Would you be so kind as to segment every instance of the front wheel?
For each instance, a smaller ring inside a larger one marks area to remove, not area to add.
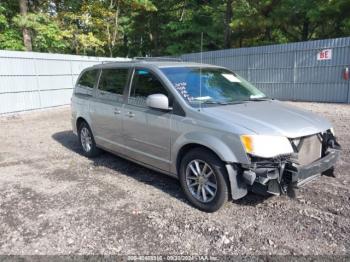
[[[86,122],[82,122],[79,127],[79,131],[78,134],[80,145],[82,149],[84,155],[88,157],[93,157],[97,156],[101,154],[101,150],[95,146],[97,145],[96,144],[91,130],[89,126]]]
[[[228,200],[229,190],[227,175],[227,172],[224,163],[214,154],[210,151],[202,148],[197,148],[188,152],[181,161],[179,177],[182,188],[188,200],[196,207],[201,210],[208,212],[214,212],[221,208]]]

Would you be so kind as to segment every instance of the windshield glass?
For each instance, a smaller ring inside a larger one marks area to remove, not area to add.
[[[170,68],[161,68],[161,70],[173,84],[176,89],[184,98],[187,101],[192,105],[203,103],[223,104],[240,102],[250,100],[265,98],[267,96],[250,83],[231,71],[220,68],[211,68],[177,67],[172,67]]]

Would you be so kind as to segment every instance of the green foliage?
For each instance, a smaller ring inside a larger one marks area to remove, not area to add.
[[[4,13],[5,9],[4,7],[0,6],[0,29],[3,30],[7,28],[8,28],[9,25],[8,24],[6,17],[3,13]]]
[[[22,41],[21,35],[19,31],[11,27],[6,17],[6,10],[4,6],[0,5],[0,49],[15,50],[24,50],[23,39]]]
[[[9,29],[8,30],[2,31],[0,35],[0,49],[11,50],[21,51],[25,50],[24,48],[23,41],[19,32],[15,30]]]
[[[58,24],[55,20],[50,18],[47,14],[37,13],[31,13],[25,16],[16,15],[13,19],[13,23],[19,28],[26,28],[31,30],[32,34],[32,43],[34,51],[49,52],[65,52],[68,45],[68,43],[65,38],[65,32],[60,29]]]
[[[200,34],[204,33],[204,50],[214,50],[230,47],[239,47],[292,42],[326,38],[350,36],[350,5],[349,0],[194,0],[84,0],[27,0],[29,8],[27,16],[19,15],[19,0],[2,0],[0,6],[0,49],[24,50],[22,30],[29,30],[34,51],[68,53],[107,56],[145,56],[174,55],[200,51]]]

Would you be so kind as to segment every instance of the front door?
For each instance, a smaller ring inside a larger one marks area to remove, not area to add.
[[[124,90],[127,83],[129,70],[128,68],[107,68],[102,70],[100,78],[93,102],[91,104],[90,108],[94,131],[94,136],[97,144],[105,148],[118,152],[120,151],[123,144],[122,131],[122,117],[124,101]]]
[[[128,98],[124,108],[123,119],[123,131],[125,138],[125,142],[127,146],[128,155],[132,158],[144,163],[149,164],[161,170],[169,171],[170,163],[170,131],[169,133],[171,112],[153,109],[146,106],[146,99],[148,95],[161,93],[169,96],[166,88],[156,76],[156,75],[147,69],[140,68],[136,68],[134,72]]]

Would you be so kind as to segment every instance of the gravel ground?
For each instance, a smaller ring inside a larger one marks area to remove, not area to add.
[[[204,213],[190,206],[183,196],[178,181],[107,153],[93,160],[82,157],[76,137],[71,133],[69,108],[65,107],[36,112],[0,117],[0,254],[120,254],[127,255],[144,254],[202,254],[222,255],[273,254],[336,254],[340,255],[349,254],[350,246],[350,105],[306,103],[291,103],[296,106],[311,110],[325,116],[333,122],[339,141],[343,147],[343,153],[336,171],[336,178],[322,177],[299,190],[296,198],[280,197],[266,197],[250,194],[242,200],[227,203],[220,211],[212,214]]]

